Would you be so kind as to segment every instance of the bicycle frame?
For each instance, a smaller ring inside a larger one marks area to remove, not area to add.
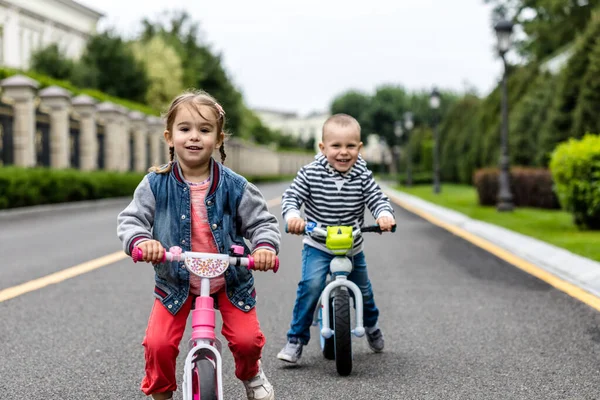
[[[246,257],[240,257],[245,252],[242,246],[232,246],[231,250],[232,256],[221,254],[190,252],[184,252],[178,247],[171,247],[168,252],[166,250],[162,261],[178,262],[183,261],[186,268],[192,273],[201,278],[200,296],[195,299],[195,307],[192,313],[192,333],[190,341],[191,348],[188,352],[185,360],[182,390],[184,400],[197,400],[200,393],[194,393],[194,373],[195,363],[202,358],[211,360],[215,372],[217,399],[223,399],[222,365],[221,346],[215,333],[216,317],[214,306],[214,300],[210,295],[210,279],[223,275],[230,265],[245,266],[249,269],[254,269],[254,260],[252,256]],[[135,247],[132,252],[132,257],[134,262],[141,260],[143,256],[142,249]],[[272,271],[277,272],[279,265],[278,258]]]
[[[365,329],[363,323],[363,304],[362,293],[355,283],[347,279],[353,269],[352,263],[349,257],[345,255],[351,250],[355,238],[361,234],[361,229],[354,232],[346,233],[351,235],[351,240],[335,241],[327,246],[336,253],[336,257],[333,258],[330,263],[330,274],[336,278],[327,284],[320,296],[321,308],[322,327],[320,334],[326,339],[333,337],[333,331],[330,326],[329,303],[333,290],[340,287],[345,287],[353,293],[354,297],[355,319],[355,328],[350,332],[357,337],[362,337],[365,333]],[[307,225],[307,234],[329,238],[330,236],[325,229]],[[345,227],[329,227],[335,229],[339,229],[339,235],[343,234],[341,228]]]

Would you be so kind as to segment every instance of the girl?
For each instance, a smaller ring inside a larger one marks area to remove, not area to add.
[[[136,189],[131,203],[118,215],[118,235],[128,255],[136,245],[143,250],[143,261],[154,263],[155,273],[154,303],[143,344],[145,348],[146,374],[141,385],[141,390],[155,399],[171,399],[176,388],[175,363],[179,352],[178,348],[195,295],[200,294],[200,280],[176,264],[160,262],[166,247],[179,246],[185,251],[226,253],[231,245],[241,245],[249,252],[243,238],[248,239],[252,246],[256,269],[264,271],[273,268],[281,237],[276,217],[269,213],[265,200],[256,187],[212,158],[213,152],[219,147],[222,163],[225,159],[224,136],[225,112],[213,97],[204,92],[187,92],[174,99],[167,113],[164,136],[169,146],[171,161],[166,166],[151,169]],[[274,399],[274,392],[261,367],[260,360],[265,339],[261,331],[254,306],[256,302],[253,275],[243,267],[230,266],[222,278],[211,281],[211,293],[215,298],[223,319],[222,334],[227,339],[235,361],[237,378],[243,381],[249,399]]]

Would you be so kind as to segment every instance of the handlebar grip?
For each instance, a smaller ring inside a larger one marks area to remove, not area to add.
[[[143,251],[142,249],[138,247],[134,247],[131,253],[132,260],[136,263],[139,261],[143,261]],[[167,252],[168,251],[164,250],[163,259],[162,257],[161,263],[164,263],[167,259]]]
[[[371,226],[362,227],[360,228],[361,232],[365,233],[366,232],[383,233],[383,232],[379,226],[380,225],[369,225]],[[391,232],[395,232],[397,227],[397,226],[395,223],[392,227]]]
[[[142,249],[138,247],[134,247],[131,253],[131,257],[132,257],[134,263],[136,263],[143,260],[143,251]]]
[[[254,257],[252,256],[248,256],[248,264],[247,268],[250,270],[254,270]],[[275,264],[273,268],[272,269],[275,274],[278,271],[279,267],[279,259],[277,256],[275,259]]]

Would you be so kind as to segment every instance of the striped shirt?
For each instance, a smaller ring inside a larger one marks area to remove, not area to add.
[[[383,193],[375,181],[372,173],[367,167],[366,163],[360,156],[354,166],[345,174],[340,173],[331,166],[324,155],[319,153],[313,162],[301,168],[290,187],[285,191],[282,197],[282,215],[286,221],[292,218],[301,216],[300,210],[303,204],[306,219],[322,226],[340,225],[358,227],[363,226],[365,211],[367,207],[375,219],[384,216],[393,217],[394,212],[388,198]],[[307,236],[303,242],[331,253],[324,245]],[[354,244],[354,248],[351,254],[355,254],[362,250],[363,238],[359,237]]]

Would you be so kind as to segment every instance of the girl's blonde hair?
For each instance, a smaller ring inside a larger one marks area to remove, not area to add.
[[[166,122],[166,130],[172,135],[173,125],[178,112],[182,106],[192,106],[203,118],[207,119],[200,111],[200,106],[205,106],[211,109],[217,122],[217,135],[221,134],[225,135],[224,129],[225,123],[225,113],[222,107],[216,100],[216,99],[206,92],[201,90],[189,90],[176,97],[171,103],[166,114],[162,117]],[[162,167],[158,166],[154,166],[149,169],[150,172],[154,172],[162,174],[170,172],[174,161],[175,154],[174,147],[169,147],[170,158],[170,162],[166,165]],[[223,142],[219,149],[221,157],[221,162],[224,163],[226,156]]]

